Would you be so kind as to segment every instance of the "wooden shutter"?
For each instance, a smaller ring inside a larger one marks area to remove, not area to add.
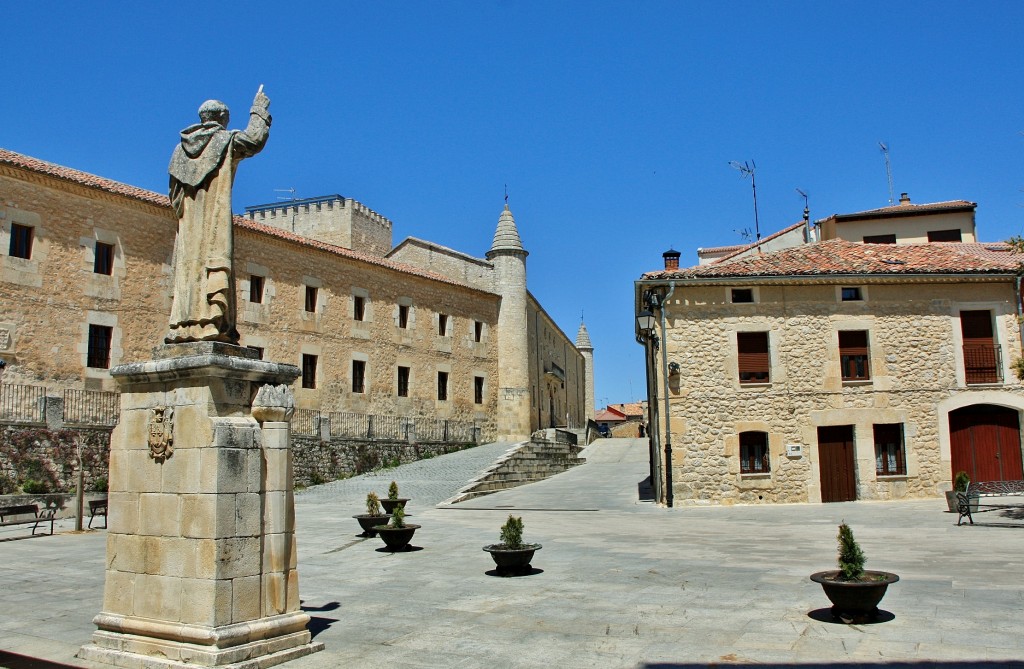
[[[770,378],[769,344],[767,332],[739,332],[737,336],[738,366],[740,381],[748,383],[768,382]]]

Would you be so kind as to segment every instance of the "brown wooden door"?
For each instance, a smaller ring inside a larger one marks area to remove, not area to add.
[[[855,459],[852,424],[851,425],[818,427],[818,448],[822,502],[832,502],[853,501],[857,499],[856,488]]]
[[[951,454],[951,478],[959,471],[965,471],[972,481],[1019,480],[1023,478],[1019,420],[1018,412],[1013,409],[991,405],[973,405],[950,412],[949,419]]]

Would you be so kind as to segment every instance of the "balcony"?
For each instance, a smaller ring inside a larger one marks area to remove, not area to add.
[[[1002,383],[1002,369],[1000,345],[964,345],[963,350],[965,373],[966,385]]]

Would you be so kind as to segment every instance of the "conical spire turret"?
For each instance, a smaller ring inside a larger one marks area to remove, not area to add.
[[[580,350],[585,349],[593,350],[593,346],[586,327],[582,320],[577,335],[575,343],[576,348]]]
[[[527,253],[523,247],[512,213],[506,204],[499,218],[498,225],[493,240],[492,246],[487,255],[488,259],[492,258],[496,253],[504,251],[511,251],[525,254]]]

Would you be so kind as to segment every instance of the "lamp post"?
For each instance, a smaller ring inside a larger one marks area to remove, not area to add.
[[[645,347],[645,368],[647,385],[648,425],[647,435],[649,440],[650,474],[655,502],[660,504],[662,495],[660,451],[660,436],[658,410],[656,359],[656,353],[659,343],[656,331],[656,318],[649,308],[645,308],[636,316],[637,328],[637,341]]]

